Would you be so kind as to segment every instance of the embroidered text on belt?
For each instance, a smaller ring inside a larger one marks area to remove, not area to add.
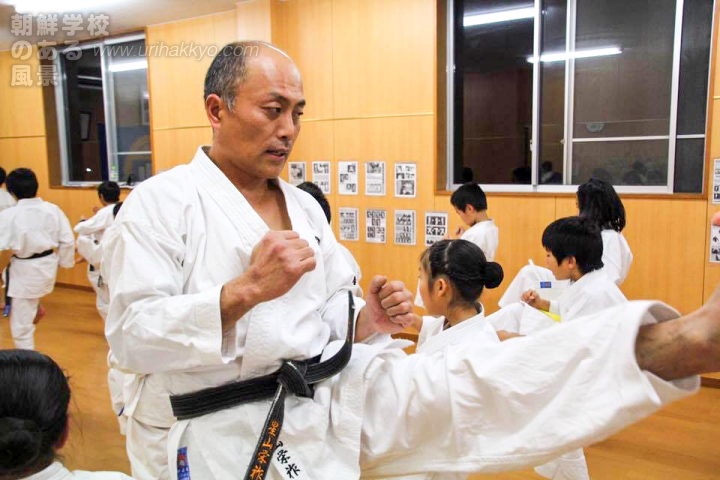
[[[268,375],[248,380],[205,389],[192,393],[170,397],[173,413],[180,420],[187,420],[250,402],[272,398],[272,402],[252,458],[245,473],[245,480],[265,480],[282,429],[284,414],[284,402],[288,393],[303,397],[312,398],[314,391],[314,385],[339,373],[350,360],[355,333],[355,308],[352,293],[348,291],[348,324],[346,340],[342,348],[333,356],[323,362],[319,362],[319,356],[309,360],[301,361],[286,360],[278,370]]]

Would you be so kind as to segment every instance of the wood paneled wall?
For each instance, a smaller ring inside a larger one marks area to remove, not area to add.
[[[312,161],[332,161],[332,204],[336,234],[338,207],[357,207],[360,214],[360,242],[343,242],[353,252],[363,270],[365,288],[372,274],[381,273],[401,279],[414,288],[423,237],[423,211],[448,211],[452,229],[461,223],[450,206],[448,194],[436,193],[436,120],[437,77],[436,30],[437,0],[257,0],[239,3],[235,11],[147,27],[147,43],[220,45],[252,35],[270,39],[294,58],[303,75],[307,105],[300,135],[290,160],[307,162],[308,180]],[[720,266],[708,263],[708,227],[710,215],[719,210],[708,199],[624,197],[628,218],[626,235],[636,259],[623,289],[630,299],[659,298],[686,312],[698,307],[720,281]],[[158,173],[190,160],[199,145],[211,142],[212,134],[205,116],[202,98],[203,78],[211,59],[156,57],[148,58],[154,171]],[[42,93],[38,87],[8,87],[12,62],[9,52],[0,52],[0,139],[0,164],[7,170],[23,165],[35,169],[41,180],[41,196],[60,205],[74,223],[83,215],[89,215],[97,200],[93,189],[49,188]],[[497,260],[510,278],[530,257],[541,265],[545,258],[539,239],[545,226],[554,219],[576,213],[574,198],[565,196],[489,195],[489,212],[501,230]],[[392,168],[399,161],[418,162],[419,193],[414,200],[393,197]],[[417,211],[417,247],[393,245],[393,210],[410,209]],[[388,210],[388,243],[383,246],[364,242],[364,212],[367,207]],[[386,197],[364,197],[364,161],[386,160],[388,184]],[[713,108],[720,96],[720,82],[714,74],[718,53],[715,47],[713,67],[713,99],[710,112],[708,162],[720,155],[720,109]],[[357,196],[338,196],[337,161],[358,160],[361,194]],[[62,282],[86,285],[84,265],[59,275]],[[491,312],[503,291],[505,286],[486,292],[483,301]]]

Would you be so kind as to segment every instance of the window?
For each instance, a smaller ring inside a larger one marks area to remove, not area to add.
[[[705,144],[713,0],[471,0],[448,0],[447,131],[448,189],[471,178],[493,191],[570,191],[593,175],[610,181],[621,191],[656,193],[699,193],[703,191]]]
[[[59,52],[54,60],[60,79],[55,87],[55,96],[58,125],[58,141],[61,163],[63,185],[78,185],[106,180],[116,181],[127,186],[144,180],[152,174],[146,51],[144,34],[129,37],[119,37],[69,47]]]

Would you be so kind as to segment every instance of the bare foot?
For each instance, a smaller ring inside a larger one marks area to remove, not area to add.
[[[39,304],[38,309],[36,315],[33,321],[34,326],[35,325],[39,323],[41,319],[45,316],[46,312],[44,308],[40,305]]]
[[[720,287],[718,287],[708,301],[698,310],[688,316],[696,316],[695,322],[701,340],[704,344],[703,350],[709,363],[708,367],[709,371],[716,372],[720,372]]]

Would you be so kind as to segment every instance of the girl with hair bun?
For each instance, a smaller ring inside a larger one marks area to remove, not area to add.
[[[0,480],[70,480],[74,479],[89,480],[109,479],[114,480],[131,479],[124,474],[115,472],[89,472],[79,471],[71,472],[56,460],[58,450],[62,449],[68,439],[68,408],[71,394],[67,379],[58,365],[49,357],[35,351],[25,350],[0,350],[0,383],[2,390],[0,397]]]
[[[484,288],[497,288],[503,280],[503,271],[500,265],[494,262],[488,262],[481,249],[470,241],[459,239],[457,240],[443,240],[434,244],[423,253],[419,270],[419,290],[425,307],[431,316],[424,317],[414,325],[420,330],[417,353],[430,354],[440,350],[446,346],[468,341],[477,344],[489,342],[499,344],[499,339],[493,328],[484,318],[484,308],[478,300]]]

